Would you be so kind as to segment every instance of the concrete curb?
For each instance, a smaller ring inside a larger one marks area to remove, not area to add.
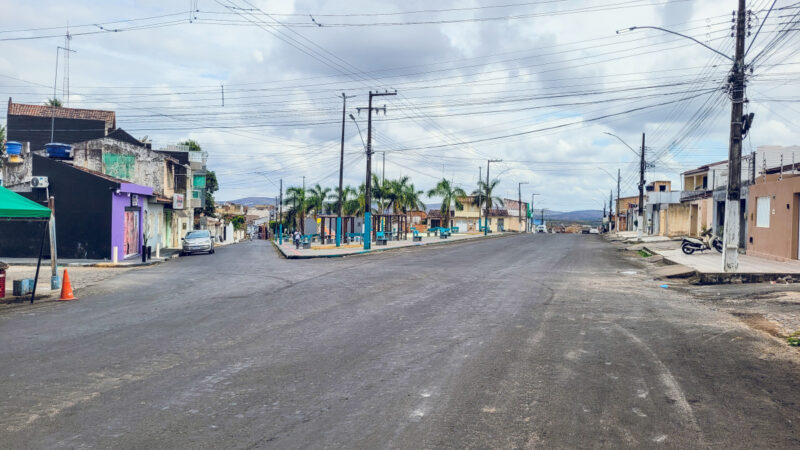
[[[109,261],[95,262],[76,262],[58,263],[58,268],[81,267],[117,268],[139,267],[156,265],[178,257],[180,253],[175,253],[169,256],[163,257],[156,259],[152,259],[144,263],[141,262],[129,263],[124,262],[115,264]],[[10,265],[20,267],[36,267],[36,262],[22,262],[20,263],[10,263]],[[49,263],[42,262],[42,267],[49,267]]]
[[[374,248],[370,250],[362,250],[349,253],[326,255],[287,255],[272,239],[270,241],[279,254],[285,259],[310,259],[333,258],[338,258],[352,256],[362,256],[377,253],[401,250],[439,246],[452,245],[464,243],[476,242],[489,239],[501,238],[520,235],[519,233],[509,233],[507,234],[502,234],[469,239],[464,239],[452,241],[440,241],[423,244],[416,244],[407,246],[387,248]]]

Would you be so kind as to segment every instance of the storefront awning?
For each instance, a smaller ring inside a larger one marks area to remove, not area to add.
[[[0,186],[0,219],[49,219],[51,213],[50,209],[9,190],[4,187]]]

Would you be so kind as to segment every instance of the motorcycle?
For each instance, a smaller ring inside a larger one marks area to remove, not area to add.
[[[723,244],[721,239],[716,236],[711,236],[711,232],[709,231],[701,234],[701,239],[686,237],[682,239],[681,249],[685,254],[690,255],[697,251],[704,251],[713,248],[721,254],[723,250]]]

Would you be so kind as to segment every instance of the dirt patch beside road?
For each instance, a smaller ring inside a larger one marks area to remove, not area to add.
[[[77,290],[96,285],[104,281],[122,274],[130,270],[135,270],[135,268],[109,268],[87,267],[69,267],[67,269],[73,290]],[[6,272],[6,299],[11,297],[13,290],[13,280],[18,280],[28,278],[34,278],[37,267],[29,266],[12,266]],[[37,284],[37,296],[50,296],[50,294],[58,296],[61,292],[52,292],[50,288],[50,283],[51,271],[49,266],[40,268],[39,276]],[[63,277],[64,269],[59,267],[58,274]],[[0,304],[0,307],[5,307],[10,305]]]

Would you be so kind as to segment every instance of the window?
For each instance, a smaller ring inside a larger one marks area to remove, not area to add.
[[[767,197],[758,197],[757,200],[756,211],[756,227],[769,228],[770,224],[770,216],[771,212],[770,205],[770,197],[766,196]]]
[[[665,192],[666,190],[666,185],[660,185],[659,187],[659,191],[661,192]]]

